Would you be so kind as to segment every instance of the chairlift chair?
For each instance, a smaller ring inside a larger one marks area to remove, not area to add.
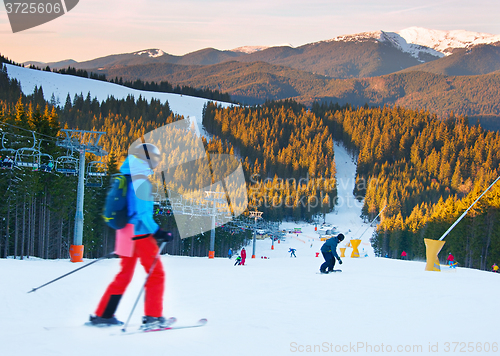
[[[15,165],[19,167],[32,168],[36,170],[39,168],[40,165],[39,161],[41,152],[37,149],[31,148],[21,148],[16,151],[15,160],[14,158]]]
[[[59,173],[62,173],[68,175],[77,175],[78,173],[79,159],[72,156],[67,155],[65,156],[61,156],[56,159],[55,164],[55,171]]]
[[[54,168],[55,166],[53,158],[51,155],[43,153],[40,153],[39,158],[39,166],[40,170],[47,172],[51,172]]]
[[[102,177],[107,176],[107,166],[105,162],[99,161],[90,161],[87,167],[85,185],[89,187],[102,187],[103,183]]]
[[[6,135],[9,133],[4,131],[3,133],[2,131],[2,138],[1,142],[0,155],[2,159],[2,167],[3,165],[3,160],[7,157],[11,158],[13,162],[17,150],[11,147],[6,147],[9,145],[9,141]]]

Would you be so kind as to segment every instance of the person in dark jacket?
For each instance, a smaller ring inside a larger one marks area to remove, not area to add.
[[[130,219],[128,223],[133,225],[133,252],[131,256],[120,256],[121,269],[106,290],[99,303],[94,316],[90,316],[90,325],[120,325],[124,323],[117,320],[114,315],[121,298],[132,278],[137,261],[139,259],[147,274],[151,272],[145,286],[145,299],[143,323],[143,328],[160,327],[168,322],[162,315],[163,311],[163,297],[165,276],[161,260],[157,258],[159,251],[157,241],[170,241],[174,238],[171,233],[161,229],[153,218],[154,209],[152,195],[152,185],[148,178],[153,172],[160,160],[160,153],[157,147],[148,143],[144,143],[137,146],[131,151],[120,168],[121,173],[131,175],[132,179],[127,190],[127,202]]]
[[[344,240],[344,235],[341,233],[335,237],[332,237],[325,242],[321,247],[321,251],[325,261],[320,267],[320,273],[326,273],[334,271],[335,262],[336,258],[341,265],[342,261],[336,251],[337,246],[340,242]]]

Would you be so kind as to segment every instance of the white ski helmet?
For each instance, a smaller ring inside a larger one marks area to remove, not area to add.
[[[159,149],[153,144],[149,143],[143,143],[138,145],[133,148],[130,153],[131,153],[138,158],[145,161],[149,164],[151,169],[156,168],[160,162],[161,156]]]

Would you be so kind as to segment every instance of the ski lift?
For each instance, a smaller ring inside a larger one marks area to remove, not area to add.
[[[42,171],[51,173],[55,165],[54,162],[53,158],[50,154],[40,153],[39,158],[39,169]]]
[[[68,175],[77,175],[78,173],[79,160],[76,158],[72,156],[66,155],[67,156],[62,156],[58,157],[55,161],[55,171],[59,173],[62,173]]]
[[[99,161],[90,161],[87,167],[87,176],[98,177],[103,177],[107,175],[107,165],[105,162]]]
[[[161,209],[162,201],[162,196],[160,193],[160,186],[158,185],[156,185],[156,190],[153,194],[152,192],[153,200],[153,204],[156,206],[160,206]]]
[[[15,154],[16,156],[16,151],[15,149],[6,147],[8,143],[7,134],[9,133],[4,131],[2,133],[1,147],[0,150],[0,167],[5,168],[12,168],[14,164]]]
[[[19,167],[32,168],[36,171],[39,167],[40,151],[34,148],[22,148],[17,150],[15,155],[14,164]]]
[[[7,155],[11,157],[14,157],[16,153],[16,149],[11,148],[7,147],[9,141],[7,137],[8,132],[3,131],[2,134],[1,146],[0,153],[1,151],[1,156],[4,157],[4,155]]]
[[[99,161],[92,161],[87,165],[86,180],[85,185],[88,187],[102,187],[103,183],[102,177],[107,176],[107,166],[105,162]]]

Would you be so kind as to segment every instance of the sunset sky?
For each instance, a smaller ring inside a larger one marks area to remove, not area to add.
[[[287,44],[294,46],[329,39],[339,35],[378,30],[397,31],[413,26],[439,30],[466,30],[500,35],[500,0],[454,1],[423,0],[419,1],[369,0],[251,0],[176,0],[80,0],[77,6],[65,15],[50,22],[13,35],[3,2],[0,6],[0,53],[17,62],[32,60],[47,62],[68,59],[81,61],[112,54],[132,52],[156,47],[170,54],[180,55],[209,47],[226,50],[242,46],[262,45],[267,46]]]

